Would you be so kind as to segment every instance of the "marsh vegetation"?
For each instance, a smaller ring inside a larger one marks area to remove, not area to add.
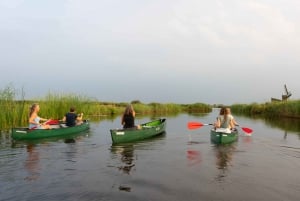
[[[72,105],[75,107],[77,112],[84,113],[84,118],[95,119],[99,119],[99,117],[113,118],[116,116],[121,114],[128,103],[102,102],[92,98],[76,94],[68,94],[48,93],[45,97],[29,100],[25,100],[25,93],[23,89],[19,91],[11,85],[7,85],[4,89],[0,90],[0,130],[7,130],[12,127],[21,126],[26,126],[28,121],[28,114],[30,106],[34,103],[39,103],[41,109],[39,113],[41,117],[56,119],[61,119]],[[170,115],[174,115],[185,112],[186,113],[207,113],[211,112],[212,108],[210,105],[201,103],[189,104],[161,103],[157,103],[153,102],[148,104],[140,102],[139,100],[134,100],[129,103],[133,104],[135,110],[138,115],[150,115],[155,116]]]
[[[235,113],[238,114],[242,114],[252,116],[258,115],[270,118],[286,117],[295,118],[300,118],[300,100],[289,100],[291,101],[273,102],[269,102],[260,104],[256,103],[250,104],[236,104],[231,106],[231,110]]]

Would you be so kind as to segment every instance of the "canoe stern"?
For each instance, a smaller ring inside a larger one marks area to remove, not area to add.
[[[214,130],[216,129],[211,129],[210,135],[211,139],[211,142],[217,144],[226,144],[234,142],[238,140],[238,131],[236,130],[230,132],[221,132]]]
[[[135,128],[125,129],[114,129],[110,130],[112,140],[113,144],[124,143],[132,142],[141,140],[153,137],[162,133],[165,132],[166,126],[166,119],[159,119],[143,124],[141,124],[141,128],[139,129]]]
[[[89,121],[87,120],[86,119],[83,123],[77,126],[71,127],[56,127],[52,129],[37,129],[31,130],[25,127],[19,128],[12,128],[12,138],[15,140],[30,140],[46,138],[64,136],[79,133],[85,131],[89,129]]]

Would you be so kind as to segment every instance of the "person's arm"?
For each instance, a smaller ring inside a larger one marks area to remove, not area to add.
[[[124,115],[123,113],[121,120],[121,125],[124,125],[125,123],[124,119]]]
[[[232,119],[234,125],[237,126],[239,125],[233,117],[233,121]]]
[[[44,121],[48,121],[49,120],[45,118],[41,118],[40,116],[40,120],[46,122]]]
[[[79,121],[82,121],[83,117],[83,113],[80,113],[77,117],[76,119]]]
[[[221,125],[220,118],[217,117],[217,120],[214,125],[215,125],[216,128],[220,128]]]
[[[236,128],[234,127],[238,124],[237,123],[233,117],[234,116],[231,116],[230,123],[230,128]]]

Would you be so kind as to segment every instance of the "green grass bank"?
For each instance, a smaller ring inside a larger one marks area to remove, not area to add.
[[[258,115],[270,118],[288,117],[289,118],[300,118],[300,100],[288,100],[290,101],[274,102],[269,102],[260,104],[256,103],[250,104],[235,104],[231,106],[230,106],[233,113],[237,114],[241,114],[249,116]]]
[[[49,93],[44,97],[31,100],[25,100],[25,94],[23,90],[19,93],[11,84],[0,91],[0,130],[8,130],[12,127],[23,126],[27,126],[29,110],[30,106],[34,103],[39,103],[40,107],[39,117],[40,116],[44,118],[61,119],[72,105],[75,107],[78,113],[83,112],[84,114],[84,118],[92,119],[104,116],[110,117],[120,115],[122,114],[125,108],[128,103],[102,102],[88,97],[75,94],[65,94]],[[212,108],[210,105],[202,103],[189,104],[161,103],[152,103],[146,104],[136,100],[130,102],[132,103],[137,115],[143,115],[162,116],[171,114],[188,113],[207,113],[211,112]]]

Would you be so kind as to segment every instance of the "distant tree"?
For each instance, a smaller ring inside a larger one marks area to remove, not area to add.
[[[131,104],[142,104],[142,102],[138,100],[135,100],[131,101]]]

